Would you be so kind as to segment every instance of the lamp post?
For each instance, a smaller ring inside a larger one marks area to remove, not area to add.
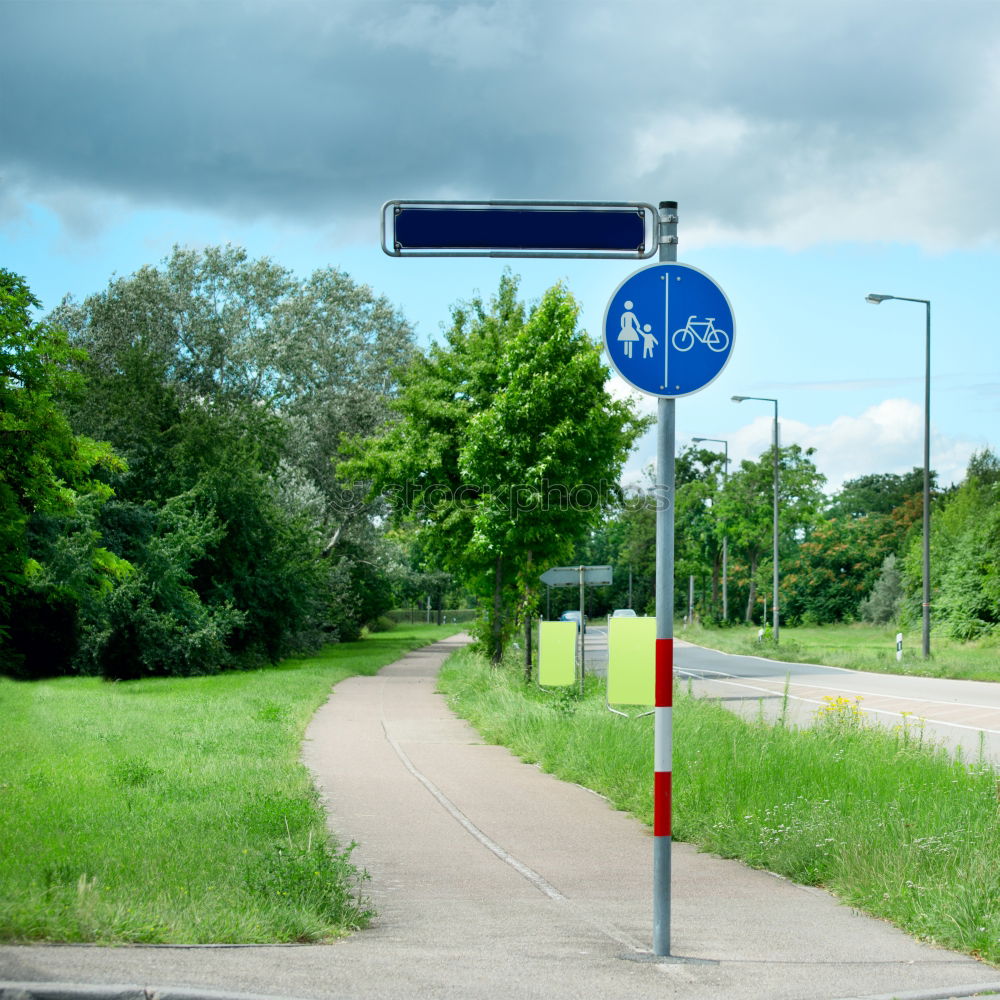
[[[731,396],[732,401],[739,403],[748,400],[763,401],[773,403],[774,407],[773,430],[773,593],[772,598],[773,636],[776,644],[779,640],[779,502],[779,450],[778,405],[777,399],[765,397]]]
[[[722,575],[723,597],[723,620],[728,621],[727,564],[728,560],[728,536],[724,531],[722,553]],[[728,442],[723,439],[716,439],[700,437],[692,437],[693,443],[710,442],[722,443],[724,447],[724,467],[723,472],[724,486],[728,478]]]
[[[931,300],[873,293],[866,296],[866,301],[873,304],[879,304],[884,301],[893,299],[924,304],[926,312],[925,343],[924,431],[923,460],[923,574],[922,623],[922,655],[926,660],[930,655],[930,617],[931,595],[930,567],[930,377],[931,319]]]

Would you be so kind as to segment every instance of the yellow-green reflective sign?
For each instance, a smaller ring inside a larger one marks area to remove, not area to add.
[[[608,704],[645,706],[653,705],[655,700],[655,653],[656,617],[610,617],[609,622],[609,655],[607,685]]]
[[[539,624],[538,684],[544,687],[572,686],[576,681],[576,646],[578,635],[576,622],[564,621],[544,622]]]

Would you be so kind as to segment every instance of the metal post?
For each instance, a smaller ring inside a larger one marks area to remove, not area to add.
[[[772,603],[773,625],[773,636],[775,644],[779,642],[779,505],[779,444],[778,401],[774,400],[774,416],[773,439],[774,460],[773,483],[773,592]]]
[[[931,304],[928,299],[925,303],[926,310],[925,371],[923,482],[923,568],[922,631],[922,652],[924,660],[930,657],[930,618],[931,596],[930,564],[930,376],[931,322]]]
[[[585,601],[585,566],[579,566],[579,592],[580,610],[579,633],[580,665],[580,694],[583,695],[584,691],[585,656],[585,621],[584,617]]]
[[[723,605],[723,620],[728,623],[728,531],[726,530],[723,538],[722,561]],[[723,490],[725,492],[728,480],[728,441],[723,439],[724,449]]]
[[[926,312],[925,339],[924,439],[923,456],[923,561],[922,571],[923,581],[922,608],[922,652],[925,659],[930,657],[930,619],[931,597],[930,560],[930,410],[931,336],[931,301],[924,299],[871,293],[865,297],[869,303],[878,304],[887,300],[896,300],[920,303],[924,304]]]
[[[656,956],[670,956],[672,727],[674,571],[674,517],[676,409],[674,399],[660,397],[658,402],[657,449],[656,569],[655,584],[656,628],[654,732],[653,950]],[[661,202],[659,230],[661,262],[675,262],[677,258],[677,202]]]

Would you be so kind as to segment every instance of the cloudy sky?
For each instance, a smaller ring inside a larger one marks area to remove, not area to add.
[[[811,446],[831,485],[867,472],[902,472],[922,463],[924,306],[909,302],[864,303],[868,291],[933,300],[932,463],[945,483],[960,478],[973,450],[1000,446],[1000,357],[993,302],[1000,272],[1000,6],[999,0],[697,0],[499,0],[488,2],[144,0],[0,0],[5,46],[0,72],[0,264],[24,275],[47,309],[67,294],[80,298],[168,254],[172,246],[234,242],[302,273],[334,264],[390,298],[428,341],[438,335],[456,301],[495,290],[504,264],[491,259],[389,259],[379,246],[380,205],[388,199],[522,199],[679,202],[680,260],[708,272],[726,290],[737,321],[732,360],[712,386],[677,403],[679,445],[694,435],[727,439],[734,458],[755,457],[770,441],[770,404],[730,402],[733,394],[779,398],[783,442]],[[636,262],[520,259],[511,263],[529,300],[560,279],[579,298],[586,327],[599,338],[608,299]],[[637,470],[653,458],[648,437],[632,461]]]

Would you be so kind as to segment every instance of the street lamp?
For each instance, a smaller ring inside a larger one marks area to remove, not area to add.
[[[866,296],[866,301],[873,304],[879,304],[884,301],[893,299],[924,304],[926,311],[924,412],[923,483],[923,588],[922,611],[922,654],[926,660],[930,655],[930,617],[931,595],[930,570],[930,361],[931,329],[931,304],[930,300],[872,293]]]
[[[779,442],[778,419],[778,400],[766,397],[732,396],[732,401],[739,403],[747,400],[766,401],[774,404],[773,432],[773,593],[772,598],[773,636],[776,644],[779,640],[779,524],[778,520],[779,502]]]
[[[722,574],[723,596],[723,620],[728,621],[727,563],[728,559],[728,534],[724,532],[722,552]],[[716,439],[700,437],[692,437],[693,443],[710,442],[722,443],[724,447],[724,467],[723,471],[724,485],[727,481],[728,475],[728,442],[723,439]]]

